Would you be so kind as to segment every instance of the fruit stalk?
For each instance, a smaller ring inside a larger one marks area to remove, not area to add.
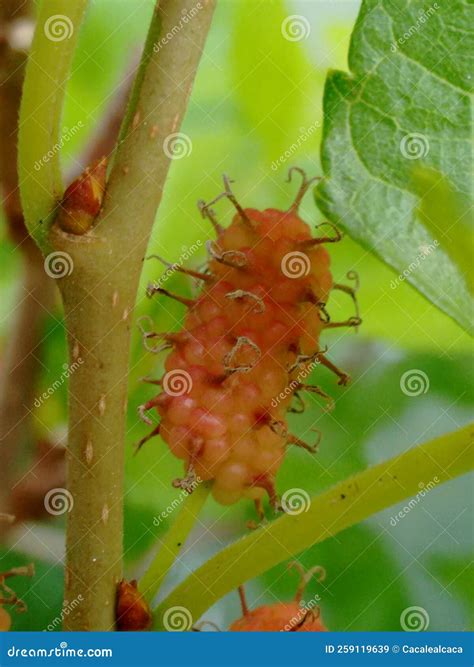
[[[438,485],[451,480],[472,470],[473,466],[474,423],[410,449],[393,458],[371,467],[345,480],[314,498],[298,514],[288,514],[265,526],[225,548],[185,579],[154,611],[154,629],[163,629],[163,616],[167,609],[177,605],[185,606],[195,621],[222,597],[242,584],[313,545],[339,533],[343,530],[417,493],[432,480]]]
[[[164,580],[180,553],[209,495],[210,487],[210,482],[201,482],[184,501],[183,505],[175,521],[161,542],[158,552],[144,575],[139,582],[139,589],[150,604],[158,592]]]

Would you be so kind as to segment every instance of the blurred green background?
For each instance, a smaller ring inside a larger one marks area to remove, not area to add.
[[[285,207],[292,199],[297,185],[284,183],[289,166],[300,165],[311,175],[320,174],[321,100],[327,69],[347,69],[346,55],[359,1],[263,2],[252,0],[220,0],[182,130],[191,140],[192,152],[174,161],[148,250],[175,262],[197,240],[204,242],[213,232],[195,208],[198,199],[210,199],[222,191],[222,172],[235,179],[234,190],[242,205],[254,207]],[[391,289],[392,271],[347,238],[331,250],[335,280],[343,283],[349,269],[360,273],[360,305],[363,321],[359,333],[335,331],[324,336],[332,358],[353,376],[353,386],[341,389],[324,369],[317,369],[317,382],[337,400],[334,412],[325,414],[316,397],[310,396],[305,415],[292,418],[292,431],[304,438],[314,423],[324,433],[319,455],[314,457],[301,450],[290,451],[278,478],[278,489],[303,488],[312,495],[357,471],[440,434],[456,429],[468,422],[473,379],[469,340],[460,328],[405,283]],[[472,603],[469,599],[472,492],[466,477],[434,489],[394,527],[389,521],[401,508],[396,506],[302,554],[303,565],[321,564],[328,570],[324,585],[311,584],[308,596],[319,592],[323,617],[331,630],[399,630],[401,611],[414,604],[428,610],[431,630],[472,630]],[[84,126],[64,148],[64,166],[70,165],[101,117],[108,100],[143,40],[153,4],[152,0],[93,0],[81,37],[64,116],[64,132],[80,122]],[[141,574],[174,515],[155,528],[153,520],[178,495],[169,482],[183,472],[161,441],[154,439],[134,458],[132,445],[148,430],[136,417],[136,407],[152,396],[152,388],[139,380],[146,375],[158,376],[162,359],[144,351],[138,329],[134,332],[127,445],[125,553],[127,577]],[[18,581],[17,593],[24,592],[30,613],[14,616],[14,629],[44,629],[61,611],[64,522],[61,517],[46,524],[29,524],[16,531],[14,542],[4,555],[2,569],[35,559],[38,574],[32,582]],[[245,522],[254,515],[250,502],[224,509],[210,500],[188,543],[183,556],[167,580],[164,593],[216,551],[246,532]],[[146,299],[144,286],[164,271],[155,259],[145,262],[136,315],[151,314],[159,331],[179,329],[184,308],[163,298]],[[21,269],[19,259],[1,227],[1,347],[5,347]],[[42,352],[44,368],[37,394],[41,394],[62,374],[66,353],[59,301],[55,318],[49,319]],[[298,576],[282,565],[246,585],[250,606],[293,597]],[[66,386],[61,387],[38,410],[37,434],[46,438],[66,427]],[[204,616],[224,629],[240,614],[237,594],[229,595]],[[413,398],[400,390],[401,375],[409,369],[421,369],[429,378],[429,391]],[[310,29],[305,39],[292,42],[282,38],[281,25],[286,16],[301,14],[308,18]],[[166,282],[169,290],[190,295],[197,287],[176,274]],[[339,295],[329,306],[333,317],[353,315],[352,303]],[[316,224],[323,219],[308,194],[300,212],[309,223]],[[222,201],[216,207],[224,225],[232,210]],[[197,267],[206,260],[203,250],[192,255],[191,264]]]

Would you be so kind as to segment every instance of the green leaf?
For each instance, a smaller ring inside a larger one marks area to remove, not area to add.
[[[155,628],[162,628],[164,613],[173,606],[184,605],[189,611],[194,621],[199,619],[204,612],[222,597],[247,580],[256,576],[316,543],[322,541],[419,491],[419,482],[427,483],[436,477],[439,484],[472,470],[473,425],[435,439],[380,464],[372,467],[342,482],[308,502],[304,497],[304,493],[300,488],[304,511],[285,515],[225,548],[194,572],[169,595],[157,608],[154,619]]]
[[[325,88],[322,162],[326,179],[316,188],[316,200],[323,213],[346,230],[366,248],[380,257],[425,296],[467,329],[472,329],[469,313],[471,299],[464,274],[443,243],[436,246],[432,228],[419,221],[420,191],[415,177],[421,167],[437,172],[457,195],[468,197],[470,192],[471,136],[471,75],[466,52],[470,24],[468,14],[474,7],[459,0],[431,5],[425,0],[415,0],[402,6],[395,0],[364,0],[353,34],[349,56],[350,74],[338,71],[329,73]],[[457,222],[451,215],[441,223],[444,233]]]
[[[472,219],[467,198],[462,198],[455,192],[447,179],[436,171],[425,169],[420,169],[414,173],[414,184],[421,199],[417,211],[418,218],[427,228],[434,238],[439,241],[443,249],[464,275],[471,295],[474,291],[474,236],[469,224]],[[445,224],[449,219],[450,225]]]

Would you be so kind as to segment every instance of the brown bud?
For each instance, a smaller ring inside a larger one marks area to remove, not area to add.
[[[138,590],[137,581],[133,580],[129,582],[123,580],[119,583],[118,590],[116,612],[116,626],[118,631],[141,631],[150,629],[152,618],[151,610],[147,602]]]
[[[92,227],[94,220],[98,214],[102,204],[106,181],[107,158],[103,157],[85,170],[79,177],[72,182],[66,190],[61,202],[57,222],[64,231],[72,234],[81,235],[85,233]]]

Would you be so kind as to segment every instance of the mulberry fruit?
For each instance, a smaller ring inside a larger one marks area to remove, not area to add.
[[[355,290],[349,286],[334,284],[330,270],[330,257],[323,244],[339,241],[342,236],[333,225],[331,235],[312,238],[310,228],[298,215],[298,207],[313,179],[308,179],[301,169],[291,168],[288,181],[296,170],[304,179],[295,200],[287,211],[243,209],[231,191],[228,178],[224,177],[225,191],[210,203],[199,203],[201,214],[211,220],[217,239],[206,244],[210,256],[206,272],[189,271],[178,264],[167,266],[203,281],[202,291],[195,301],[172,295],[158,283],[149,285],[148,296],[158,293],[173,297],[189,308],[181,332],[164,334],[141,328],[147,347],[155,352],[169,349],[163,377],[153,383],[161,385],[161,393],[139,408],[140,416],[151,425],[146,411],[156,407],[161,422],[139,445],[159,433],[174,455],[184,461],[186,476],[173,484],[186,489],[197,480],[213,480],[212,492],[218,502],[229,506],[244,497],[255,500],[260,516],[262,499],[266,491],[274,508],[280,507],[275,488],[275,477],[289,445],[297,445],[314,452],[315,448],[289,433],[286,418],[295,398],[302,404],[301,392],[313,391],[329,402],[330,398],[318,387],[305,385],[304,380],[319,363],[336,373],[340,385],[345,385],[350,378],[328,359],[320,345],[320,334],[325,329],[343,326],[357,327],[361,322],[358,314],[343,322],[331,322],[325,307],[332,289],[342,289],[355,299]],[[211,206],[226,196],[237,209],[230,227],[222,228]],[[152,339],[158,340],[160,344],[150,347]]]
[[[306,574],[299,563],[292,563],[291,566],[297,567],[301,574],[301,579],[294,600],[288,603],[279,603],[261,606],[252,611],[248,609],[243,588],[238,588],[242,606],[243,616],[231,624],[229,630],[234,632],[263,631],[298,631],[319,632],[327,630],[321,619],[320,610],[316,603],[318,596],[306,603],[302,604],[302,596],[305,588],[311,576],[317,573],[319,582],[324,580],[325,574],[324,569],[318,566],[310,569]]]

